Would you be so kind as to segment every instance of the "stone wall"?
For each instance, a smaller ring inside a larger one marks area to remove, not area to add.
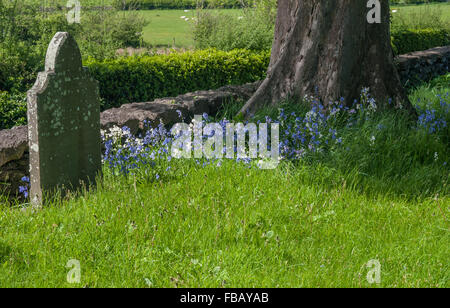
[[[137,133],[144,128],[144,120],[149,120],[157,126],[162,120],[167,126],[179,121],[177,110],[181,111],[184,117],[188,118],[201,113],[215,114],[222,105],[232,100],[248,100],[258,87],[260,82],[240,86],[228,86],[215,90],[194,92],[171,98],[158,99],[152,102],[127,104],[120,107],[104,111],[101,115],[101,126],[103,130],[116,125],[120,127],[128,125],[133,133]],[[0,194],[15,195],[18,191],[23,176],[28,175],[28,137],[26,125],[8,130],[0,130]],[[396,58],[396,63],[403,83],[407,85],[415,82],[418,78],[427,80],[435,76],[447,73],[450,59],[450,46],[446,46],[418,52],[402,55]]]
[[[0,130],[0,193],[15,194],[18,192],[19,186],[23,185],[21,181],[22,177],[28,174],[28,166],[29,162],[27,129],[26,125],[8,130]]]
[[[424,51],[414,52],[399,56],[395,60],[402,83],[406,86],[410,85],[414,85],[423,80],[427,81],[437,76],[443,75],[449,72],[450,52],[450,46],[446,46],[444,47],[438,47]]]

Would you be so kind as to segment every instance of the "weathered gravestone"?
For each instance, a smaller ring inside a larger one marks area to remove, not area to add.
[[[28,94],[28,124],[30,156],[30,199],[35,204],[41,203],[45,192],[61,191],[63,195],[67,189],[74,190],[85,184],[93,183],[101,168],[100,106],[99,94],[97,81],[91,78],[86,68],[82,67],[81,54],[76,42],[68,33],[58,32],[52,40],[47,51],[44,72],[39,73],[35,84]]]

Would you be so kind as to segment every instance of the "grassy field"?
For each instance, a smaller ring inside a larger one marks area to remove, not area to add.
[[[283,162],[276,170],[263,170],[233,161],[203,165],[191,160],[171,160],[171,169],[159,177],[147,176],[155,173],[154,169],[142,167],[136,175],[127,177],[114,175],[105,166],[104,175],[97,189],[47,204],[43,209],[34,209],[26,204],[0,207],[0,287],[450,287],[449,215],[450,211],[448,147],[434,135],[424,135],[399,119],[388,116],[341,133],[348,146],[321,161]],[[425,86],[411,93],[411,99],[449,104],[448,83],[432,89]],[[65,266],[72,259],[79,260],[81,268],[81,281],[77,284],[69,284],[66,279],[69,269]],[[372,259],[381,263],[381,284],[369,284],[367,264]],[[372,145],[367,142],[372,134],[377,134]],[[163,171],[169,162],[158,167]]]
[[[220,169],[213,166],[204,169],[192,167],[186,177],[168,180],[153,184],[137,185],[119,178],[108,177],[97,191],[36,211],[30,208],[18,209],[3,209],[0,213],[0,287],[68,287],[66,262],[71,259],[80,260],[82,275],[81,283],[71,286],[80,287],[368,287],[366,263],[370,260],[378,260],[382,267],[380,287],[450,287],[448,216],[449,196],[430,197],[413,200],[387,192],[374,195],[356,191],[363,187],[350,187],[341,175],[328,168],[299,166],[295,167],[284,166],[274,171],[264,171],[251,169],[231,163],[225,163]]]
[[[448,3],[432,3],[423,5],[392,5],[391,8],[393,10],[397,10],[398,12],[402,12],[406,14],[410,14],[411,13],[419,11],[417,10],[437,9],[441,11],[442,13],[442,17],[447,20],[450,20],[450,3],[446,2]]]
[[[155,47],[177,47],[192,48],[194,45],[194,40],[192,32],[194,20],[193,19],[197,15],[195,10],[149,10],[140,12],[146,19],[149,23],[144,29],[143,37],[145,42]],[[233,18],[237,18],[240,14],[241,10],[237,9],[228,9],[219,11],[223,14],[229,14]]]
[[[145,42],[155,47],[179,47],[190,48],[194,46],[194,42],[192,32],[193,25],[196,14],[196,10],[150,10],[138,12],[143,15],[149,23],[144,29],[143,36]],[[240,10],[222,10],[231,15],[238,15]]]

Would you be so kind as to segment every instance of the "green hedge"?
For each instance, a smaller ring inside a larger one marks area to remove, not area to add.
[[[402,30],[396,31],[392,33],[392,43],[395,55],[405,54],[411,52],[424,50],[440,46],[445,46],[450,45],[450,33],[444,30],[426,29],[419,30]]]
[[[102,110],[132,102],[142,102],[151,101],[157,98],[170,97],[198,90],[214,89],[226,85],[233,84],[237,85],[264,79],[270,58],[270,52],[256,53],[245,50],[237,50],[226,52],[210,49],[206,50],[177,54],[133,57],[102,61],[88,60],[85,64],[89,69],[94,78],[100,82],[100,94],[103,100]]]

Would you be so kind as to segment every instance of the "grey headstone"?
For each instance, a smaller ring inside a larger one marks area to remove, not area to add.
[[[28,93],[28,125],[30,160],[30,178],[31,184],[30,197],[33,203],[41,203],[45,191],[51,193],[59,190],[63,194],[67,189],[76,191],[83,183],[87,185],[94,182],[101,169],[100,105],[98,83],[89,74],[86,68],[82,67],[81,53],[76,42],[68,33],[58,32],[51,41],[47,51],[44,72],[39,73],[34,86]]]

